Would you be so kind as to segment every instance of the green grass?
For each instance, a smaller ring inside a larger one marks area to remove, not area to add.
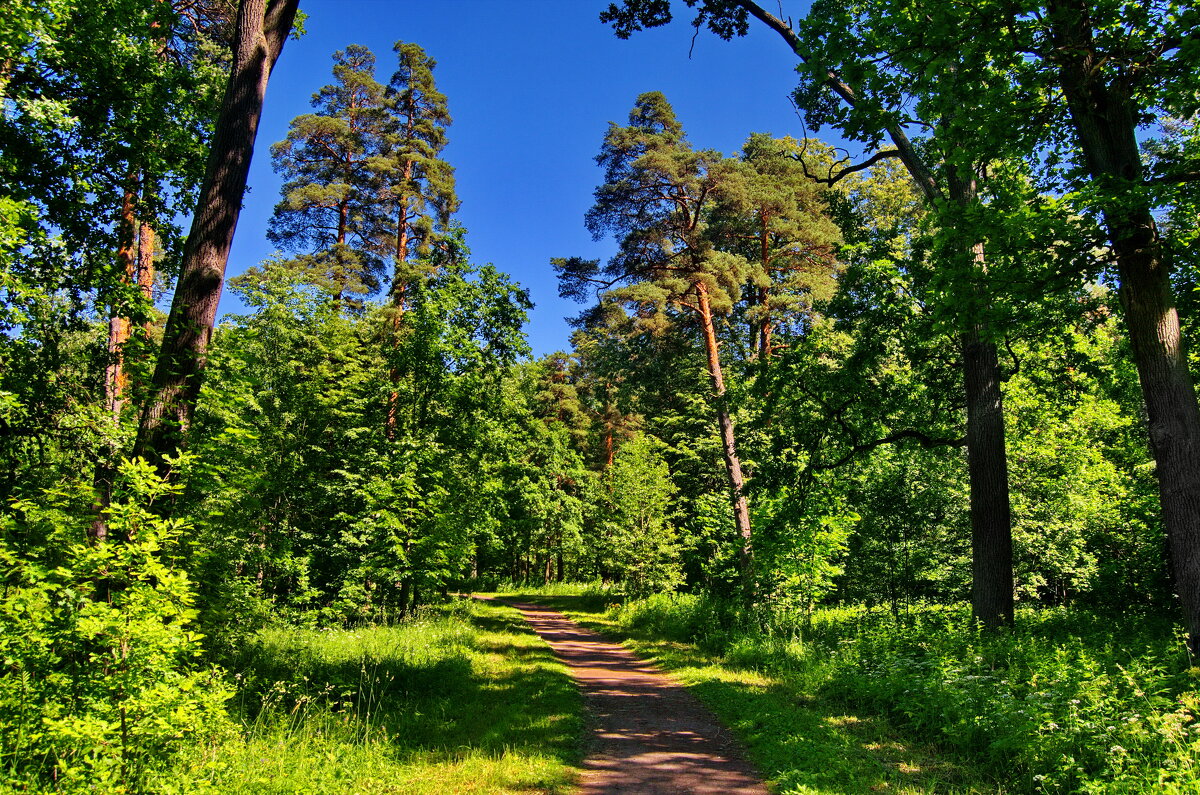
[[[858,793],[996,793],[1005,791],[962,760],[948,757],[938,747],[903,736],[882,715],[853,712],[841,700],[821,697],[818,685],[825,679],[818,667],[809,666],[785,674],[766,664],[767,649],[759,649],[747,656],[747,647],[718,654],[670,637],[664,626],[635,628],[619,620],[620,610],[597,607],[595,599],[572,595],[564,588],[549,596],[531,589],[504,594],[504,598],[533,601],[558,609],[585,626],[621,640],[639,655],[658,664],[705,702],[746,747],[750,758],[775,791],[789,795],[852,795]]]
[[[273,629],[262,633],[231,667],[242,688],[232,707],[243,720],[243,734],[197,753],[176,776],[219,793],[567,793],[577,778],[583,728],[581,698],[563,666],[514,610],[499,605],[459,602],[397,626],[342,630]]]
[[[968,607],[929,606],[899,618],[854,607],[819,610],[811,618],[760,609],[747,613],[714,598],[661,595],[600,610],[579,605],[568,595],[540,597],[531,593],[525,597],[552,604],[586,624],[620,638],[688,684],[749,747],[751,757],[783,793],[913,792],[1200,793],[1200,672],[1190,666],[1176,628],[1170,618],[1147,616],[1128,618],[1062,608],[1020,611],[1015,630],[985,636],[970,628]]]

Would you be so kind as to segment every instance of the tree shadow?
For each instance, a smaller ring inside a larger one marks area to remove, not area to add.
[[[474,629],[420,655],[408,650],[356,659],[326,660],[302,647],[276,649],[243,659],[243,718],[249,724],[266,720],[289,720],[296,726],[306,714],[339,724],[346,735],[388,745],[390,755],[400,762],[412,759],[427,763],[481,754],[497,757],[512,754],[549,757],[574,766],[581,760],[582,702],[577,688],[563,666],[514,609],[480,604],[463,617]]]

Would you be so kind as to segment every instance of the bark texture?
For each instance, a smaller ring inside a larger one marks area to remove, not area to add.
[[[967,443],[972,529],[972,605],[974,618],[984,627],[994,628],[1012,623],[1014,610],[1012,534],[1003,409],[998,356],[995,344],[982,338],[978,326],[962,334],[962,351],[967,409]]]
[[[246,186],[247,176],[269,77],[293,25],[299,0],[240,0],[231,72],[211,145],[205,177],[185,247],[182,266],[153,379],[150,397],[141,418],[135,454],[151,457],[161,469],[163,458],[182,448],[201,385],[207,347],[209,343],[223,284],[224,274]]]

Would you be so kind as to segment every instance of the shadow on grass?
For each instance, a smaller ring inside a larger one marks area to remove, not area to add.
[[[995,793],[1003,791],[961,762],[929,745],[910,741],[880,716],[850,714],[840,701],[821,697],[818,688],[803,687],[798,680],[764,676],[750,667],[734,666],[689,644],[664,640],[647,633],[621,632],[591,604],[580,607],[575,597],[528,595],[504,597],[538,603],[571,615],[576,621],[611,638],[623,641],[642,657],[669,671],[703,701],[748,749],[750,758],[778,791],[792,793],[843,795],[884,791],[902,793]]]
[[[385,743],[398,763],[414,757],[426,762],[458,759],[471,754],[545,756],[573,766],[581,759],[582,701],[565,668],[514,609],[492,605],[473,605],[464,617],[470,628],[449,634],[430,631],[427,638],[404,638],[403,632],[420,633],[420,626],[371,629],[358,635],[395,633],[404,643],[383,644],[362,653],[341,649],[335,654],[323,647],[321,635],[297,633],[297,642],[264,645],[242,659],[244,713],[247,724],[264,725],[285,721],[298,728],[306,712],[335,718],[349,736],[360,737],[362,742]],[[338,633],[328,632],[329,644],[336,641]]]

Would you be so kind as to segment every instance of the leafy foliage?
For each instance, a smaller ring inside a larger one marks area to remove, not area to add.
[[[185,554],[185,523],[155,516],[152,505],[177,495],[178,488],[163,483],[143,461],[124,464],[119,488],[105,515],[111,533],[110,540],[90,541],[86,536],[92,520],[90,484],[70,484],[44,493],[39,500],[16,500],[3,516],[0,562],[3,566],[4,596],[0,604],[0,655],[6,672],[0,679],[0,739],[5,784],[16,787],[32,786],[49,777],[60,791],[81,792],[95,788],[139,790],[155,772],[161,772],[183,745],[211,740],[232,731],[224,707],[232,692],[219,672],[198,663],[201,636],[195,628],[194,585],[179,563]]]

